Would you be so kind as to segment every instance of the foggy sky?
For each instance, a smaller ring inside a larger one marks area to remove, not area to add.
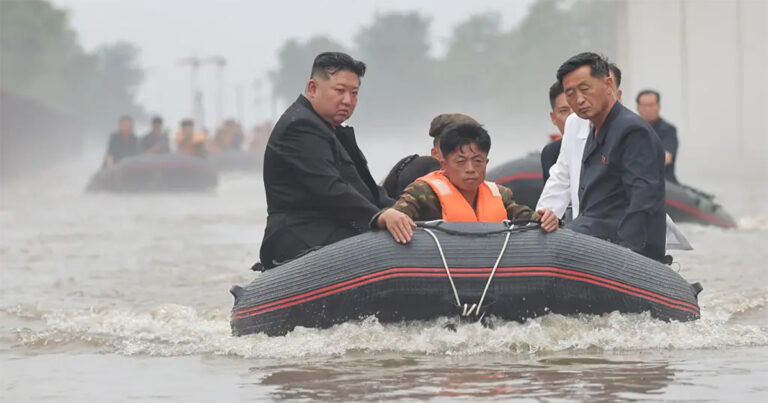
[[[376,12],[415,10],[431,18],[432,54],[439,55],[449,40],[453,27],[475,13],[498,12],[505,28],[514,25],[524,17],[531,0],[507,1],[481,0],[469,2],[455,2],[446,7],[446,1],[432,0],[415,2],[402,0],[386,1],[352,1],[332,7],[325,2],[289,0],[274,2],[239,0],[52,0],[53,4],[69,10],[71,24],[78,34],[81,44],[87,50],[116,41],[129,41],[141,49],[140,63],[147,75],[138,95],[138,102],[151,114],[160,113],[173,127],[182,118],[190,115],[190,70],[177,64],[181,57],[221,55],[229,61],[225,71],[224,116],[233,116],[237,113],[235,101],[235,87],[242,87],[245,123],[251,125],[270,115],[266,99],[268,90],[267,71],[276,67],[276,52],[289,37],[304,40],[316,35],[327,35],[349,47],[360,28],[370,24]],[[207,126],[211,126],[214,117],[215,69],[210,66],[199,71],[199,83],[204,93]],[[254,100],[257,96],[253,84],[256,79],[262,79],[264,104],[258,105]],[[375,66],[369,66],[369,74],[375,74]]]

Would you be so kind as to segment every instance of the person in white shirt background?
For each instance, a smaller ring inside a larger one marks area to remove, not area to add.
[[[535,209],[550,209],[559,217],[563,217],[570,204],[572,212],[572,218],[579,216],[579,200],[578,193],[584,147],[591,129],[590,122],[573,113],[566,119],[559,154],[556,163],[549,169],[549,175]],[[686,238],[667,214],[666,220],[667,226],[667,249],[689,250],[693,249]],[[620,103],[622,99],[621,80],[621,72],[616,64],[610,63],[610,74],[614,79],[615,86],[613,89]]]

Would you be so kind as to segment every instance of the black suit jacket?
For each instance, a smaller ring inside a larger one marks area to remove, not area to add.
[[[672,162],[665,167],[665,175],[666,179],[674,183],[678,183],[675,172],[675,166],[677,153],[679,144],[677,134],[676,127],[670,124],[661,118],[660,117],[651,125],[658,136],[662,144],[663,150],[672,154]]]
[[[582,161],[579,194],[581,214],[568,226],[573,230],[612,241],[651,258],[659,260],[665,256],[665,233],[666,229],[665,212],[664,152],[660,140],[648,123],[638,115],[616,102],[595,138],[593,129],[586,143]]]
[[[541,156],[541,161],[543,177],[544,182],[548,181],[549,175],[549,171],[552,166],[556,163],[559,156],[562,142],[562,138],[548,144],[542,149]]]
[[[390,206],[394,203],[374,181],[367,166],[367,161],[356,143],[354,131],[351,127],[333,127],[316,113],[308,99],[301,94],[298,99],[287,109],[275,125],[266,147],[263,172],[268,211],[267,223],[260,253],[262,263],[267,267],[294,257],[306,249],[329,244],[344,238],[364,232],[369,226],[369,220],[382,208]]]

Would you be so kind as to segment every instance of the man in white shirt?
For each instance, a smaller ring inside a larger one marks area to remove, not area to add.
[[[546,182],[535,210],[544,209],[550,209],[559,217],[563,217],[568,206],[571,205],[573,219],[579,215],[579,200],[578,193],[584,147],[591,129],[589,120],[582,119],[573,113],[566,119],[560,152],[556,162],[550,169],[549,178]],[[693,250],[693,247],[667,214],[666,221],[667,225],[666,244],[667,249]],[[623,94],[620,88],[621,78],[621,70],[612,62],[609,66],[611,75],[614,79],[615,86],[613,89],[620,103]]]

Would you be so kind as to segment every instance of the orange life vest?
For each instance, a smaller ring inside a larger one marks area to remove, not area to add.
[[[194,156],[198,154],[201,147],[203,147],[207,139],[205,134],[201,132],[194,132],[191,138],[185,137],[182,132],[177,132],[176,136],[176,140],[178,149],[181,153]]]
[[[418,179],[428,184],[439,198],[442,209],[442,219],[449,222],[500,222],[507,219],[507,213],[498,187],[495,183],[486,181],[479,186],[478,190],[476,211],[444,174],[444,171],[435,171]]]

